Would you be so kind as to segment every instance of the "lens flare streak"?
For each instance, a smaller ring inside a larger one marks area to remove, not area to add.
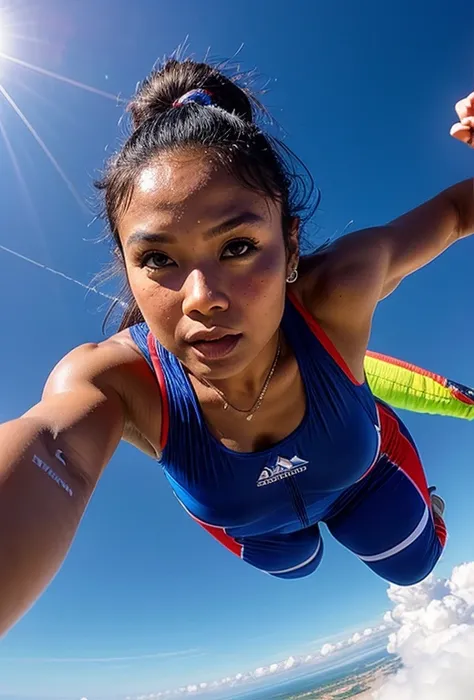
[[[0,21],[3,41],[0,50],[0,60],[3,69],[9,63],[26,70],[55,80],[112,101],[117,104],[124,103],[124,99],[114,94],[33,64],[5,52],[6,46],[4,40],[14,38],[42,42],[34,37],[29,37],[13,34],[11,30],[16,28],[13,24]],[[82,210],[90,217],[90,212],[74,186],[53,154],[27,117],[3,84],[0,83],[0,95],[20,119],[48,159]],[[38,267],[77,285],[104,298],[117,303],[124,308],[125,304],[115,297],[101,291],[94,286],[86,284],[64,273],[54,269],[5,246],[0,244],[0,250]],[[0,140],[3,140],[4,144],[20,186],[34,213],[34,209],[19,162],[7,133],[5,126],[0,119]]]
[[[117,302],[122,306],[125,306],[120,300],[97,289],[96,287],[88,285],[71,277],[64,273],[49,267],[43,264],[0,244],[0,250],[1,250],[29,263],[69,281],[89,291],[99,295],[109,300]]]
[[[101,96],[119,103],[124,101],[122,98],[109,92],[98,89],[76,80],[67,77],[55,72],[43,68],[27,62],[23,60],[6,54],[0,51],[0,58],[1,58],[30,70],[49,77],[94,94]]]
[[[50,161],[53,166],[61,177],[76,201],[85,212],[89,213],[83,201],[74,186],[66,175],[61,167],[53,155],[27,118],[4,87],[0,83],[0,92],[22,121]]]

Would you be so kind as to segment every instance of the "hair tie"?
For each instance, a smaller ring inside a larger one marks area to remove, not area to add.
[[[204,106],[209,106],[213,104],[213,98],[212,93],[205,89],[193,89],[187,92],[172,103],[172,107],[178,107],[192,102],[197,103]]]

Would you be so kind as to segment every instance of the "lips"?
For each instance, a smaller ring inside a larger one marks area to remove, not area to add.
[[[190,343],[192,347],[198,354],[207,359],[218,359],[227,356],[236,346],[239,342],[243,334],[228,334],[216,339],[204,340],[196,340]]]

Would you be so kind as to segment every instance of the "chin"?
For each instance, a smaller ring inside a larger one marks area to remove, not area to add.
[[[187,357],[184,363],[193,374],[204,377],[210,381],[219,380],[225,380],[235,376],[244,371],[252,361],[253,357],[258,353],[251,354],[244,348],[240,347],[225,357],[219,358],[197,358],[195,352],[187,353]]]

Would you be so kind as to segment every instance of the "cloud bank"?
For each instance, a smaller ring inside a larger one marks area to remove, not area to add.
[[[378,690],[372,692],[373,700],[468,700],[473,697],[474,687],[474,561],[454,567],[449,578],[442,579],[431,576],[421,583],[411,587],[389,586],[387,594],[394,607],[385,614],[383,623],[354,633],[344,640],[324,644],[313,652],[304,656],[292,655],[285,659],[216,680],[197,683],[127,699],[132,700],[163,700],[170,697],[187,698],[215,691],[238,687],[264,678],[286,673],[304,665],[320,668],[327,664],[328,658],[355,645],[362,647],[369,642],[388,635],[387,651],[402,658],[403,667]]]
[[[391,584],[387,594],[395,607],[385,615],[386,622],[397,624],[397,629],[389,635],[388,651],[401,657],[404,667],[377,692],[373,694],[375,700],[468,700],[473,697],[474,689],[474,561],[455,567],[448,579],[437,579],[431,576],[421,583],[405,589]]]
[[[367,628],[335,643],[326,643],[311,653],[304,655],[291,655],[284,659],[273,662],[266,666],[260,666],[252,670],[243,671],[232,675],[211,681],[203,681],[186,685],[178,688],[143,694],[136,696],[127,696],[126,700],[166,700],[170,698],[188,698],[196,696],[206,695],[218,690],[223,691],[233,688],[245,690],[245,685],[263,679],[290,672],[302,666],[313,667],[315,671],[322,669],[327,665],[327,657],[357,645],[362,646],[377,639],[381,641],[387,638],[390,623],[383,623],[378,626]]]

